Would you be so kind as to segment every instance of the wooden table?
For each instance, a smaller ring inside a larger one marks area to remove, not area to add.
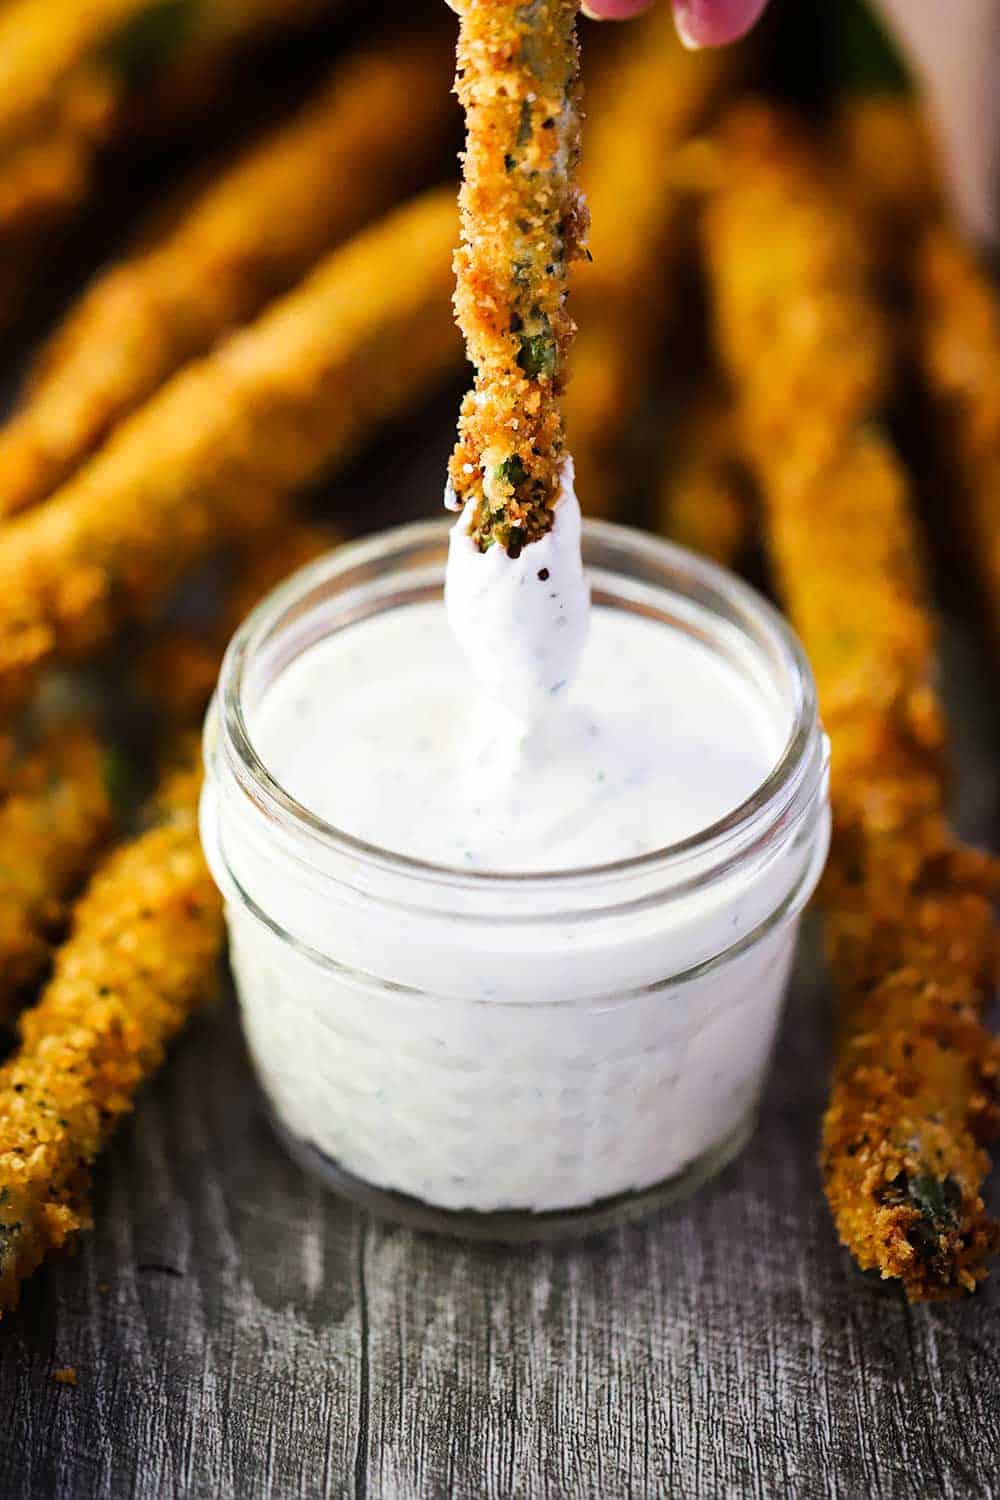
[[[382,1225],[325,1193],[284,1156],[265,1123],[230,1000],[196,1022],[117,1139],[98,1172],[97,1227],[75,1258],[52,1264],[27,1287],[20,1311],[0,1324],[0,1498],[14,1500],[306,1497],[650,1497],[963,1497],[1000,1494],[1000,1273],[966,1302],[910,1309],[895,1288],[858,1273],[835,1243],[814,1159],[827,1070],[828,1001],[813,934],[804,942],[759,1131],[743,1157],[688,1205],[590,1243],[516,1251],[455,1245]],[[991,683],[968,641],[950,632],[945,677],[962,730],[962,826],[985,838],[996,824],[996,735],[987,718]],[[421,473],[440,474],[446,435],[425,445],[404,509],[427,503]],[[77,1386],[56,1383],[55,1369],[75,1366]]]

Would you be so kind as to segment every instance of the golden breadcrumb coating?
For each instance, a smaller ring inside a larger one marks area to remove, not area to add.
[[[739,48],[707,49],[692,53],[681,47],[669,8],[658,3],[641,21],[631,24],[587,93],[587,142],[580,172],[591,219],[588,260],[577,265],[571,277],[573,314],[579,326],[570,361],[570,378],[563,401],[568,446],[574,458],[577,491],[586,514],[609,517],[626,496],[622,442],[644,394],[674,276],[686,242],[686,196],[672,181],[674,154],[704,119],[739,68]]]
[[[265,529],[285,513],[288,495],[347,458],[379,423],[394,415],[459,362],[460,346],[448,317],[448,247],[454,235],[455,211],[450,189],[422,195],[328,256],[305,282],[204,359],[184,369],[114,432],[107,445],[56,494],[0,532],[0,702],[7,706],[25,698],[41,669],[55,659],[85,655],[106,643],[119,625],[161,602],[185,570],[228,539]]]
[[[0,513],[12,514],[42,499],[101,442],[115,423],[137,406],[184,362],[210,349],[222,333],[248,319],[273,296],[294,283],[325,250],[392,203],[445,134],[450,122],[445,98],[446,50],[398,43],[394,50],[351,57],[292,120],[277,127],[189,196],[183,218],[172,220],[166,233],[146,238],[140,251],[98,276],[43,350],[18,410],[0,431]]]
[[[95,731],[85,723],[56,722],[46,729],[40,742],[14,765],[6,779],[0,809],[0,1026],[10,1021],[27,985],[39,977],[48,959],[51,942],[65,916],[65,903],[85,876],[110,831],[114,819],[107,753]]]
[[[222,904],[206,866],[198,838],[197,803],[200,778],[192,763],[170,774],[154,803],[152,828],[108,856],[75,909],[71,935],[56,956],[54,972],[38,1003],[20,1017],[20,1046],[0,1069],[0,1310],[16,1303],[19,1282],[78,1231],[90,1226],[90,1168],[147,1077],[160,1065],[167,1043],[211,992],[222,939]]]
[[[460,203],[463,240],[455,256],[455,308],[476,379],[461,408],[458,439],[450,464],[450,480],[457,503],[466,507],[470,530],[483,551],[496,541],[513,555],[550,529],[565,449],[560,399],[573,325],[567,306],[569,265],[579,253],[587,219],[573,179],[579,154],[579,76],[575,0],[461,0],[456,91],[465,110],[467,133]]]
[[[762,491],[769,549],[789,610],[813,663],[832,752],[833,848],[823,891],[828,946],[841,1003],[832,1092],[824,1123],[822,1159],[826,1190],[838,1232],[861,1266],[901,1280],[911,1300],[948,1297],[974,1287],[998,1238],[979,1191],[989,1163],[979,1143],[997,1130],[997,1047],[981,1023],[997,961],[997,933],[990,900],[995,874],[987,859],[957,844],[947,826],[942,714],[933,685],[933,627],[924,595],[920,543],[902,464],[874,423],[890,374],[889,335],[871,289],[870,269],[855,214],[793,122],[763,107],[735,118],[723,139],[725,178],[709,204],[704,228],[717,340],[736,390],[742,441]]]
[[[659,491],[659,528],[668,538],[725,566],[734,565],[748,540],[753,522],[753,499],[738,454],[738,441],[729,402],[718,392],[705,388],[698,392],[678,423],[670,428],[666,464]]]
[[[970,559],[982,583],[996,641],[1000,644],[1000,306],[993,276],[951,228],[943,224],[931,227],[918,241],[910,263],[913,291],[913,312],[921,374],[939,421],[940,436],[949,474],[957,485],[959,521]]]

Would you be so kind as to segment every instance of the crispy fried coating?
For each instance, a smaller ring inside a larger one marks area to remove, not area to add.
[[[142,402],[180,365],[209,349],[225,331],[247,320],[274,295],[288,288],[324,251],[397,199],[401,189],[443,137],[449,121],[445,98],[446,52],[418,44],[351,58],[295,117],[267,135],[194,194],[182,218],[138,253],[98,277],[43,351],[19,410],[0,432],[0,513],[10,514],[43,499],[101,442],[113,425]]]
[[[835,838],[823,894],[828,949],[841,1003],[832,1090],[823,1130],[822,1159],[826,1190],[838,1232],[861,1266],[901,1280],[911,1300],[948,1297],[973,1288],[998,1237],[979,1192],[989,1163],[979,1143],[997,1130],[997,1047],[981,1023],[997,962],[997,932],[990,901],[994,873],[987,859],[957,844],[946,824],[943,716],[933,686],[933,627],[925,600],[919,541],[901,461],[874,421],[888,381],[890,341],[870,285],[870,269],[852,210],[794,124],[763,108],[734,120],[725,136],[726,177],[706,211],[705,248],[714,297],[717,341],[736,391],[742,441],[762,491],[769,549],[791,616],[812,659],[831,745]]]
[[[325,0],[221,0],[16,0],[0,9],[0,236],[36,229],[66,215],[86,193],[95,159],[102,146],[126,129],[130,104],[165,80],[174,81],[218,63],[236,44],[307,19],[324,8]]]
[[[917,352],[921,375],[937,415],[942,444],[959,497],[960,526],[980,582],[996,640],[1000,644],[1000,307],[993,279],[972,250],[964,245],[954,230],[944,223],[930,227],[918,241],[910,263]]]
[[[659,528],[668,538],[725,566],[734,566],[748,539],[753,520],[752,498],[739,459],[739,447],[729,403],[717,393],[706,390],[697,396],[676,427],[672,426],[667,444],[666,465],[659,490]]]
[[[39,977],[48,958],[53,937],[64,918],[66,901],[75,891],[111,831],[113,810],[106,751],[92,727],[84,723],[55,722],[46,729],[39,743],[16,761],[5,778],[4,797],[0,805],[0,1026],[10,1021],[27,985]]]
[[[586,513],[609,517],[624,499],[622,440],[643,394],[660,333],[671,280],[685,243],[686,197],[673,180],[671,167],[677,150],[703,121],[739,66],[738,49],[705,49],[692,53],[681,46],[668,8],[657,4],[642,21],[633,23],[592,87],[588,83],[587,143],[580,173],[592,220],[587,246],[592,257],[573,269],[572,304],[579,330],[571,353],[571,376],[563,400],[568,445],[574,456],[577,489]]]
[[[197,804],[200,776],[192,756],[189,764],[169,775],[151,810],[152,827],[108,856],[75,909],[72,933],[57,955],[53,975],[37,1004],[21,1015],[19,1048],[0,1069],[0,1312],[16,1303],[19,1282],[78,1231],[90,1226],[90,1168],[145,1080],[160,1065],[168,1042],[210,993],[222,939],[222,904],[205,864],[198,837]]]
[[[224,541],[264,529],[285,513],[289,494],[347,458],[375,426],[395,414],[458,363],[461,350],[448,316],[448,251],[456,222],[450,189],[418,197],[330,255],[304,283],[204,359],[185,368],[114,432],[108,444],[55,495],[8,525],[0,535],[0,703],[22,701],[41,669],[57,658],[85,655],[105,643],[122,622],[144,614],[164,598],[185,570]]]
[[[586,228],[585,209],[573,181],[579,153],[579,76],[575,0],[461,0],[456,89],[466,114],[466,146],[460,202],[463,240],[455,256],[455,310],[475,372],[475,384],[462,403],[458,439],[448,471],[456,503],[467,508],[470,530],[483,551],[496,542],[513,555],[550,529],[564,452],[563,420],[559,402],[574,325],[567,309],[568,272]]]

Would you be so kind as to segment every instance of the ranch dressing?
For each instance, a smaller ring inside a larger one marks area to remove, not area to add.
[[[427,862],[471,869],[528,873],[604,864],[643,854],[697,834],[745,801],[766,777],[782,748],[776,725],[732,667],[699,641],[636,614],[596,607],[577,674],[537,720],[526,722],[484,694],[457,646],[440,602],[407,605],[333,635],[300,656],[267,693],[252,727],[257,752],[291,796],[326,821],[361,840]],[[530,573],[517,593],[548,593],[548,584]]]
[[[455,594],[444,605],[442,532],[429,524],[341,550],[281,589],[241,631],[228,655],[206,737],[205,848],[226,900],[232,962],[250,1051],[283,1134],[344,1192],[431,1227],[454,1228],[453,1211],[506,1219],[593,1222],[591,1206],[676,1194],[718,1167],[747,1138],[771,1050],[802,907],[818,878],[828,839],[824,747],[807,668],[785,626],[737,580],[651,538],[604,526],[584,535],[596,598],[566,685],[551,693],[551,662],[520,675],[524,694],[489,696],[476,676],[475,614],[455,634]],[[490,620],[519,628],[511,600],[547,589],[530,545],[527,568],[499,572],[480,614],[486,650],[504,640]]]
[[[469,531],[467,514],[460,514],[450,533],[445,598],[449,623],[482,693],[508,707],[526,723],[539,719],[564,698],[576,672],[586,640],[589,622],[590,593],[581,558],[581,511],[573,488],[573,460],[566,458],[550,531],[512,558],[498,545],[481,554]],[[449,485],[445,495],[446,507],[451,508],[454,494]]]

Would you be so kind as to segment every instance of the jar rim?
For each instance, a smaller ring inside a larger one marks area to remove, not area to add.
[[[271,821],[330,852],[375,870],[480,892],[498,888],[545,891],[573,889],[668,872],[741,844],[757,823],[765,822],[764,836],[792,803],[807,802],[825,769],[825,757],[814,755],[819,729],[815,684],[806,654],[787,621],[756,589],[717,564],[650,533],[606,521],[584,520],[583,541],[598,544],[647,563],[688,584],[687,595],[723,619],[723,602],[768,632],[777,645],[793,692],[792,721],[784,743],[769,773],[742,803],[704,829],[675,842],[639,854],[597,864],[531,872],[470,869],[408,855],[367,841],[328,822],[289,794],[257,754],[244,712],[243,691],[247,669],[257,648],[320,586],[356,569],[373,566],[390,556],[445,545],[453,521],[445,516],[392,528],[341,546],[298,569],[261,600],[235,632],[226,651],[206,732],[218,723],[226,757],[243,790]],[[669,595],[670,582],[654,579],[651,586]]]

